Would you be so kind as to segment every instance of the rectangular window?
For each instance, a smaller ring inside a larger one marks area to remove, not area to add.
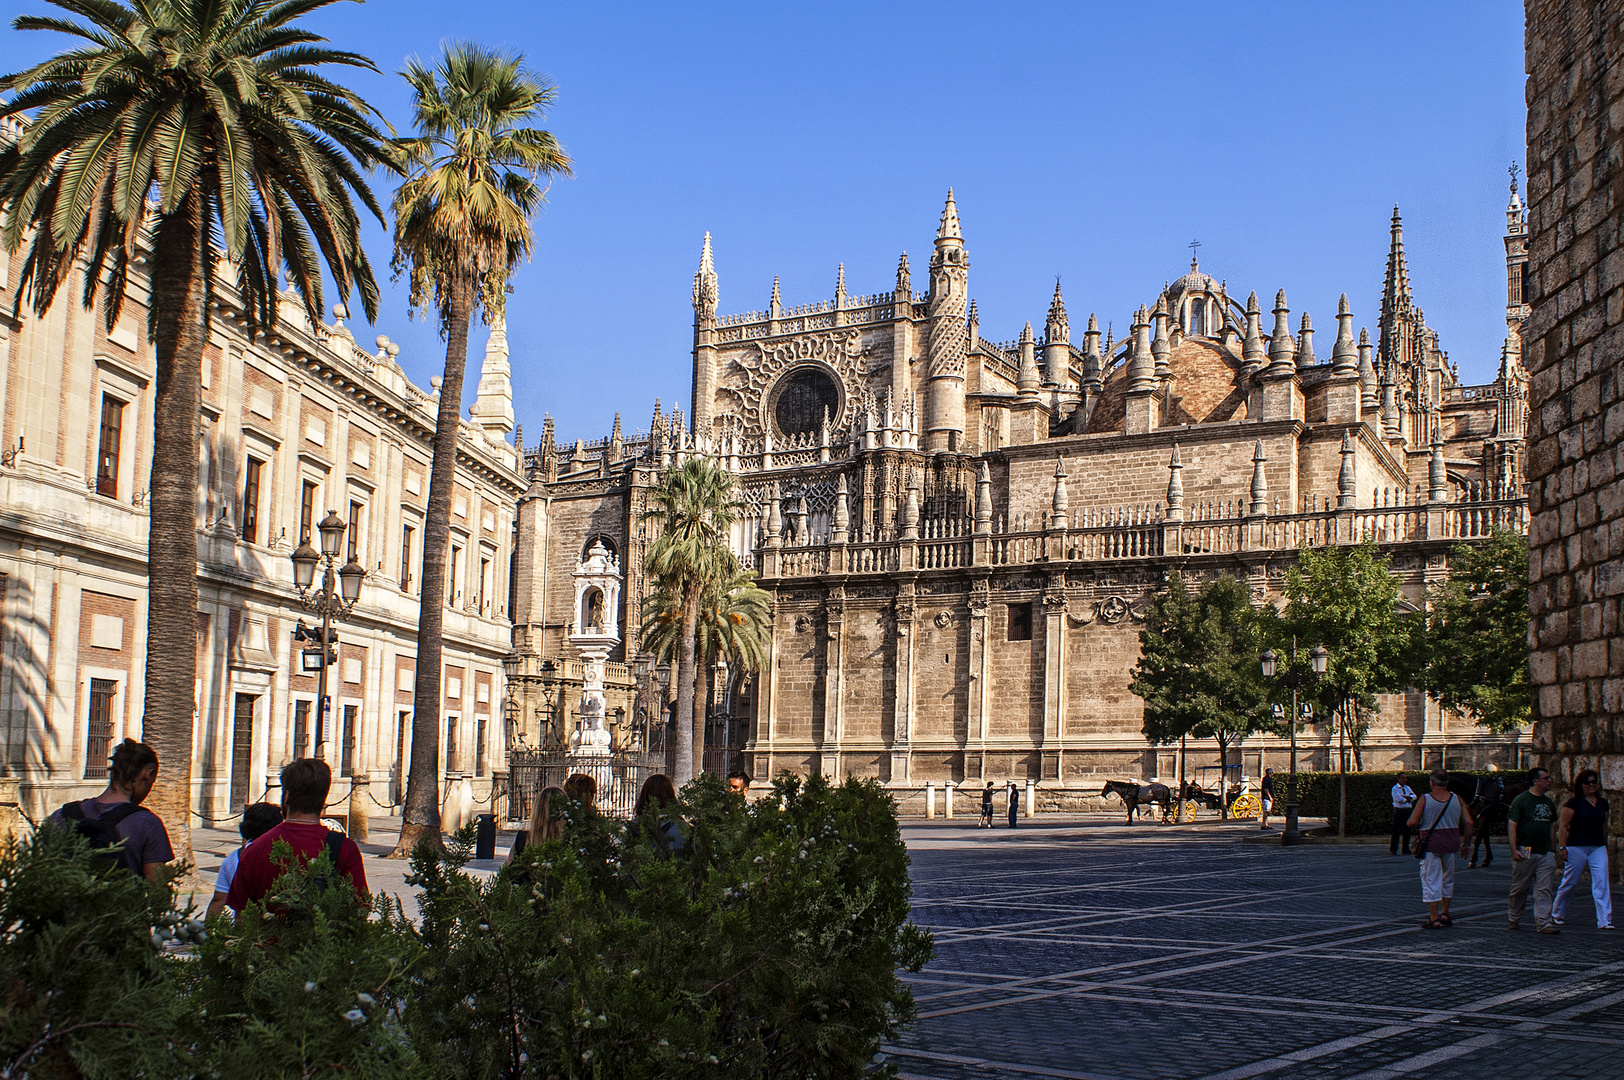
[[[350,512],[347,533],[347,557],[350,562],[358,562],[358,540],[363,528],[364,512],[364,504],[351,500],[349,508]]]
[[[411,524],[405,524],[402,530],[400,565],[400,589],[404,592],[411,592],[413,580],[413,553],[415,530]]]
[[[246,461],[241,516],[241,538],[247,543],[259,543],[258,523],[261,492],[261,485],[264,462],[256,458],[250,457]]]
[[[484,776],[486,771],[486,747],[487,719],[479,718],[476,723],[475,776]]]
[[[302,487],[300,517],[299,544],[307,544],[311,542],[312,531],[315,521],[315,512],[317,493],[317,484],[310,480],[304,480]]]
[[[1508,287],[1509,294],[1508,301],[1512,304],[1522,304],[1524,300],[1524,276],[1526,267],[1521,263],[1510,268]]]
[[[311,702],[307,700],[295,701],[294,712],[293,748],[295,758],[303,758],[309,756],[309,726],[311,707]]]
[[[458,718],[453,716],[448,718],[446,724],[445,767],[447,772],[456,772],[457,753],[456,742]]]
[[[1008,605],[1007,641],[1032,641],[1032,606],[1031,602]]]
[[[482,557],[480,564],[478,603],[480,613],[485,614],[487,601],[491,591],[491,559]]]
[[[354,748],[358,727],[358,707],[353,705],[345,705],[343,711],[343,723],[341,737],[339,776],[348,776],[352,774]]]
[[[118,477],[123,415],[125,403],[105,394],[102,401],[96,480],[96,494],[116,499],[118,495]]]
[[[232,757],[230,780],[230,804],[233,809],[245,806],[249,800],[253,744],[253,722],[258,698],[254,695],[238,693],[235,697],[233,724]]]
[[[460,580],[460,562],[462,551],[461,547],[452,547],[449,563],[449,578],[446,589],[447,603],[453,606],[457,605],[459,598],[457,587]]]
[[[94,679],[90,681],[85,779],[105,779],[109,773],[109,760],[113,735],[113,707],[117,686],[116,680]]]

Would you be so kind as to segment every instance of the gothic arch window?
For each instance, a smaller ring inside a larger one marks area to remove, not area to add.
[[[1203,298],[1197,297],[1190,301],[1187,333],[1191,336],[1206,336],[1206,304]]]
[[[806,365],[793,370],[780,380],[773,394],[772,417],[780,435],[790,437],[819,432],[826,410],[833,421],[841,416],[841,392],[835,380],[823,367]]]

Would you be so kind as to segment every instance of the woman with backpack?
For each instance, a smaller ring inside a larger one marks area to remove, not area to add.
[[[71,828],[88,840],[97,853],[138,875],[155,881],[160,868],[175,858],[163,820],[140,805],[151,792],[159,770],[158,757],[149,745],[126,738],[111,755],[107,790],[93,798],[67,803],[52,814],[48,822]]]

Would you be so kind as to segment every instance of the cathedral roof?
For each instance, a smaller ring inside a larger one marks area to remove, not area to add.
[[[1240,376],[1242,362],[1215,340],[1186,336],[1169,352],[1168,365],[1171,375],[1166,424],[1211,423],[1246,417],[1246,391]],[[1087,427],[1090,432],[1121,431],[1124,425],[1128,384],[1128,364],[1121,364],[1108,376]]]

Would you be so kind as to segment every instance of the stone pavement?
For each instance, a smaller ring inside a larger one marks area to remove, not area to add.
[[[904,1076],[922,1080],[1025,1078],[1216,1080],[1426,1076],[1427,1080],[1586,1080],[1624,1077],[1624,932],[1597,931],[1586,888],[1560,936],[1536,935],[1530,912],[1517,934],[1504,928],[1510,864],[1502,846],[1495,867],[1457,873],[1454,929],[1423,932],[1416,862],[1368,844],[1292,848],[1240,843],[1256,826],[1130,827],[1104,820],[1039,823],[985,832],[941,822],[904,825],[913,862],[915,919],[936,933],[937,959],[911,980],[920,1013],[917,1023],[885,1050]]]

